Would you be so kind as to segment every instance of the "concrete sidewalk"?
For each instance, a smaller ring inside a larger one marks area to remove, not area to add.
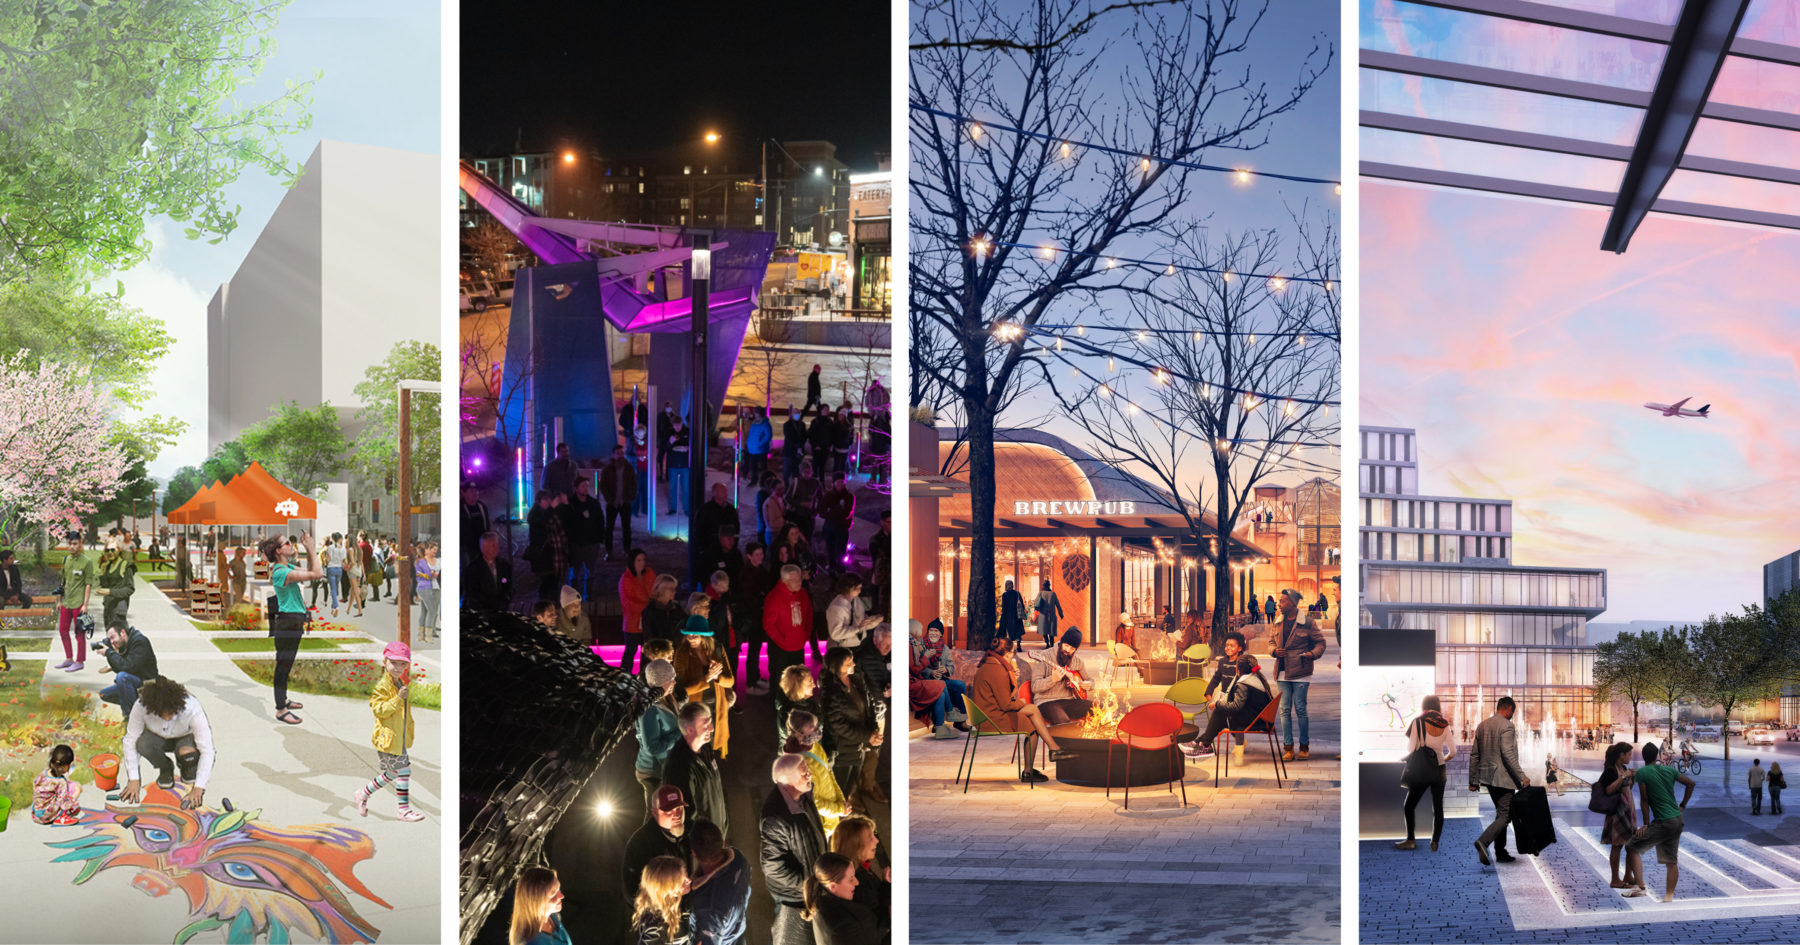
[[[428,817],[417,824],[397,821],[391,788],[372,798],[367,819],[357,816],[352,794],[378,772],[378,756],[369,741],[374,722],[366,700],[295,693],[304,723],[293,727],[274,721],[271,689],[248,678],[230,660],[263,654],[224,655],[159,591],[141,582],[130,611],[132,621],[156,646],[160,671],[198,695],[212,728],[218,757],[205,797],[207,815],[223,815],[227,799],[237,810],[260,810],[256,823],[282,832],[263,846],[298,875],[332,861],[354,867],[354,878],[392,908],[371,901],[342,876],[324,872],[322,879],[342,892],[345,903],[377,931],[370,939],[386,942],[438,942],[441,938],[440,896],[442,792],[440,712],[415,709],[417,732],[412,753],[411,803]],[[333,911],[325,902],[301,903],[287,875],[262,883],[238,883],[220,862],[204,874],[215,893],[236,884],[236,893],[254,902],[245,913],[237,905],[192,909],[177,885],[197,878],[161,854],[148,866],[129,860],[130,870],[102,869],[80,887],[72,885],[83,867],[80,861],[50,862],[65,851],[44,845],[96,835],[88,826],[40,827],[20,812],[0,836],[0,869],[14,901],[30,901],[35,908],[14,910],[0,933],[0,942],[59,942],[172,941],[182,929],[210,914],[226,924],[194,936],[193,942],[223,941],[235,916],[275,910],[296,942],[325,940],[308,932],[309,916]],[[72,674],[51,668],[61,658],[60,644],[52,642],[44,683],[99,691],[112,677],[96,670],[106,664],[90,655],[86,670]],[[149,842],[142,825],[174,816],[154,807],[122,844],[127,852]],[[208,857],[226,861],[231,839],[245,834],[215,827],[221,836],[209,840]],[[86,808],[98,808],[101,798],[90,787],[83,797]],[[366,835],[371,854],[356,863],[361,836]],[[118,708],[96,702],[95,711],[116,715]],[[145,765],[144,781],[153,782],[154,770]]]

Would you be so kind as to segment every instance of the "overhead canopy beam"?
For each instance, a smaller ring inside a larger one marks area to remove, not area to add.
[[[1623,254],[1631,238],[1672,176],[1700,118],[1750,0],[1686,0],[1680,14],[1603,235],[1601,249]]]
[[[1362,162],[1359,170],[1362,177],[1471,190],[1561,202],[1607,206],[1612,205],[1617,195],[1610,192],[1374,162]],[[1800,230],[1800,216],[1748,209],[1661,199],[1651,208],[1652,212],[1751,225]]]
[[[1601,103],[1648,109],[1653,93],[1509,70],[1455,63],[1421,57],[1368,50],[1360,52],[1360,67],[1399,74],[1450,81]],[[1700,114],[1706,118],[1800,132],[1800,114],[1742,106],[1707,103]]]
[[[1591,158],[1624,162],[1629,160],[1632,152],[1631,146],[1514,130],[1494,128],[1489,126],[1365,110],[1360,113],[1359,124],[1363,127]],[[1795,185],[1800,185],[1800,169],[1757,164],[1684,154],[1678,165],[1680,169],[1709,174]]]

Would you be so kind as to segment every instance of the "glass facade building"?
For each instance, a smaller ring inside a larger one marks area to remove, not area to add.
[[[1586,644],[1586,623],[1606,610],[1606,571],[1599,569],[1523,567],[1512,564],[1513,511],[1511,500],[1426,495],[1419,492],[1416,431],[1402,428],[1362,427],[1359,469],[1362,623],[1368,635],[1387,630],[1432,630],[1436,641],[1434,687],[1448,716],[1469,731],[1500,695],[1511,695],[1519,707],[1518,722],[1535,729],[1548,717],[1560,728],[1602,726],[1610,722],[1608,708],[1591,701],[1594,649]]]
[[[1763,580],[1765,605],[1791,591],[1800,591],[1800,550],[1764,565]],[[1800,724],[1800,685],[1791,684],[1784,687],[1780,695],[1779,717],[1782,724],[1788,725]]]

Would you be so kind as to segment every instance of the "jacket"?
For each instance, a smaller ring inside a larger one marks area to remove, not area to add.
[[[619,592],[621,601],[624,633],[629,634],[642,633],[641,616],[650,599],[652,589],[657,574],[647,564],[642,575],[634,575],[628,570],[620,577]]]
[[[399,754],[412,746],[416,732],[409,702],[403,698],[389,674],[384,669],[368,701],[375,718],[375,726],[371,741],[377,751],[389,754]]]
[[[622,868],[627,902],[634,900],[641,885],[643,868],[656,856],[671,856],[679,859],[691,869],[693,861],[688,846],[687,833],[678,838],[670,834],[652,819],[642,824],[629,838],[625,847]]]
[[[991,719],[981,727],[986,732],[1016,732],[1022,728],[1017,712],[1026,704],[1016,696],[1018,684],[1012,659],[995,657],[991,653],[983,658],[976,671],[969,695]]]
[[[878,730],[876,702],[866,690],[860,677],[853,674],[848,687],[835,677],[827,676],[820,684],[824,715],[825,746],[834,755],[860,755]]]
[[[124,649],[108,649],[104,656],[110,668],[117,673],[129,673],[146,682],[158,677],[158,666],[153,647],[149,639],[133,626],[128,632]]]
[[[646,640],[657,639],[665,639],[675,642],[679,642],[687,616],[681,605],[673,601],[662,603],[653,600],[644,607],[640,622],[640,630]]]
[[[855,502],[854,495],[847,489],[835,489],[826,490],[819,502],[820,516],[825,524],[841,528],[848,529],[854,516]]]
[[[806,445],[807,435],[806,424],[795,414],[783,424],[783,455],[797,457],[803,454]]]
[[[583,500],[578,493],[572,493],[567,505],[562,508],[565,518],[565,529],[571,542],[577,546],[598,544],[601,540],[601,534],[604,509],[599,499],[590,496]]]
[[[773,645],[786,652],[796,652],[802,649],[810,638],[813,625],[813,607],[811,597],[804,587],[797,591],[790,591],[784,583],[777,583],[766,597],[763,610],[763,630]]]
[[[1524,784],[1526,777],[1518,760],[1516,731],[1512,721],[1496,714],[1483,720],[1477,727],[1472,745],[1469,776],[1471,785],[1515,790]]]
[[[626,461],[608,462],[602,469],[600,477],[601,498],[608,507],[629,506],[635,501],[638,487],[636,473],[630,462]]]
[[[512,581],[512,561],[505,557],[497,557],[494,562],[494,571],[490,572],[486,561],[478,554],[463,571],[464,598],[463,607],[472,610],[504,611],[510,608],[513,590]]]
[[[828,637],[835,645],[854,650],[860,647],[870,632],[862,626],[866,618],[866,607],[861,597],[846,597],[842,595],[834,595],[828,605],[825,620]]]
[[[826,450],[831,447],[835,438],[835,422],[822,413],[815,417],[808,429],[808,442],[816,450]],[[821,470],[815,470],[815,474],[822,474]]]
[[[768,453],[773,439],[773,430],[772,425],[766,417],[760,417],[748,427],[746,438],[746,452],[751,455],[764,455]]]
[[[670,750],[662,770],[662,784],[680,787],[689,803],[689,817],[705,818],[716,824],[725,835],[729,836],[729,819],[716,752],[708,744],[697,753],[684,741],[678,738]]]
[[[540,488],[553,494],[568,494],[572,492],[576,471],[573,460],[565,458],[553,459],[545,465],[541,478]]]
[[[791,737],[787,719],[792,709],[802,709],[809,712],[817,718],[822,727],[824,723],[823,710],[820,696],[816,689],[812,698],[802,701],[790,700],[779,685],[780,680],[773,680],[770,691],[776,714],[778,739],[784,743]]]
[[[868,907],[854,900],[845,900],[826,892],[822,897],[812,921],[816,945],[864,945],[885,941],[887,934],[885,926]]]
[[[679,913],[678,928],[671,930],[660,916],[653,913],[646,915],[641,923],[634,928],[635,936],[633,940],[637,945],[696,945],[699,941],[695,935],[694,917],[690,910],[684,909]]]
[[[697,938],[708,945],[741,945],[747,937],[747,916],[751,887],[752,866],[742,852],[728,847],[732,859],[712,873],[694,879],[694,886],[683,903],[693,917]]]
[[[1296,616],[1296,620],[1283,641],[1283,624],[1278,623],[1271,631],[1271,637],[1274,644],[1278,679],[1297,680],[1312,676],[1314,661],[1323,656],[1326,648],[1325,638],[1316,625],[1314,615]]]
[[[491,520],[485,503],[478,501],[473,505],[460,502],[460,544],[473,557],[479,555],[479,543],[481,535],[491,529]]]
[[[635,723],[635,732],[639,746],[635,766],[636,772],[658,778],[668,754],[680,739],[677,714],[659,697],[645,711]]]
[[[9,597],[23,593],[23,587],[21,573],[18,564],[10,564],[0,569],[0,596]]]
[[[556,631],[583,645],[591,645],[595,639],[595,633],[591,619],[584,607],[578,609],[576,616],[573,620],[567,616],[566,611],[559,607],[556,613]]]
[[[767,796],[760,814],[760,859],[765,887],[776,904],[800,908],[804,900],[804,884],[815,861],[827,850],[826,839],[811,792],[801,796],[796,803],[798,811],[791,809],[780,785],[775,785]]]
[[[812,797],[823,828],[828,837],[834,833],[839,823],[852,813],[847,799],[835,776],[828,750],[822,742],[810,748],[804,746],[790,734],[784,741],[782,750],[783,754],[795,754],[801,757],[811,777],[813,786]]]

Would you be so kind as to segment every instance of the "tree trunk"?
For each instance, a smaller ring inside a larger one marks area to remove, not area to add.
[[[1639,739],[1639,702],[1634,700],[1632,704],[1633,735],[1631,740],[1635,744]]]
[[[1230,486],[1230,474],[1229,457],[1221,461],[1218,450],[1209,448],[1213,455],[1215,486],[1217,492],[1213,538],[1217,543],[1217,550],[1214,555],[1213,606],[1213,618],[1211,628],[1211,646],[1213,654],[1222,654],[1226,635],[1229,631],[1229,621],[1233,607],[1233,576],[1230,564],[1229,533],[1225,531],[1226,511]]]
[[[966,593],[967,635],[969,648],[981,650],[986,648],[997,627],[995,583],[995,518],[996,496],[994,442],[994,416],[986,409],[985,400],[965,399],[968,417],[969,481],[970,485],[972,534],[968,589]]]
[[[1721,733],[1721,738],[1723,746],[1723,757],[1725,761],[1730,761],[1730,734],[1729,723],[1731,719],[1732,704],[1723,704],[1724,716],[1724,722]]]

